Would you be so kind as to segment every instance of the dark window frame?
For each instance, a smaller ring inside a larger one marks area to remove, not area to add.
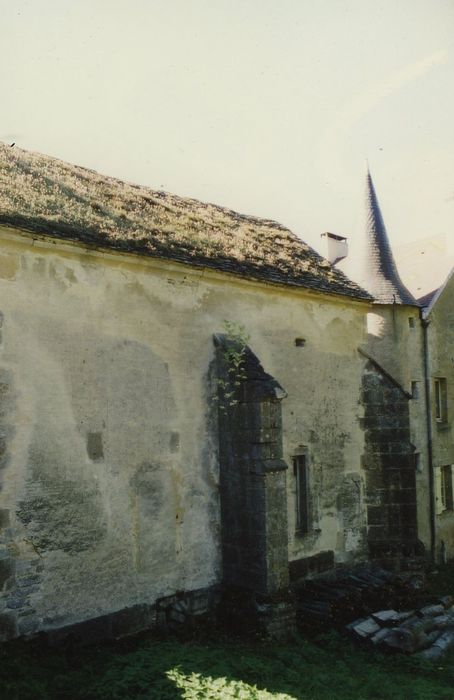
[[[452,465],[445,465],[440,468],[441,472],[441,499],[443,511],[452,511],[454,508],[453,489],[452,476]]]
[[[440,377],[434,378],[434,390],[435,412],[435,418],[437,423],[446,423],[448,418],[447,403],[447,382],[446,378]]]
[[[309,488],[309,474],[307,454],[299,454],[293,456],[292,460],[293,464],[293,469],[295,480],[295,498],[296,532],[301,535],[309,534],[310,530]]]

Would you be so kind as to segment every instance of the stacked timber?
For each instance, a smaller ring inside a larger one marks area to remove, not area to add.
[[[450,596],[445,596],[424,607],[414,610],[399,612],[394,609],[382,610],[354,621],[346,626],[347,631],[355,638],[362,643],[382,650],[393,651],[409,654],[417,654],[421,657],[430,660],[436,660],[446,652],[449,648],[454,647],[454,598]]]
[[[386,607],[397,606],[403,601],[407,604],[417,596],[418,592],[413,582],[407,580],[403,577],[380,568],[362,568],[338,575],[335,579],[317,579],[307,581],[296,590],[296,606],[299,625],[306,630],[318,631],[332,627],[342,627],[348,622],[356,618],[366,616],[373,610]]]

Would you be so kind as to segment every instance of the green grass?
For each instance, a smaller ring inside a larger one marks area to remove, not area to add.
[[[382,655],[356,647],[350,640],[333,632],[310,640],[298,636],[287,644],[211,637],[184,641],[169,637],[160,639],[150,635],[117,643],[77,650],[49,650],[38,641],[29,644],[13,643],[0,649],[0,697],[9,700],[83,699],[87,700],[200,698],[215,699],[241,698],[255,700],[364,700],[370,699],[403,700],[454,699],[454,651],[440,661],[434,664],[399,655]],[[454,565],[432,578],[431,588],[438,593],[447,593],[454,590]]]
[[[72,655],[19,645],[2,650],[0,657],[0,696],[8,700],[83,699],[151,698],[156,699],[193,698],[241,698],[267,700],[309,699],[313,700],[382,698],[388,700],[420,700],[454,698],[454,654],[435,665],[419,662],[409,658],[372,654],[356,648],[347,640],[332,633],[313,642],[299,637],[287,644],[243,643],[236,641],[183,642],[176,640],[141,639],[130,644],[87,649]]]

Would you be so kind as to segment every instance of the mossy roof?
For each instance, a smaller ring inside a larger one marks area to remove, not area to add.
[[[99,248],[112,249],[175,261],[199,267],[207,267],[244,277],[280,284],[307,288],[367,300],[370,296],[287,228],[274,221],[241,214],[226,208],[128,183],[48,156],[0,144],[0,223],[62,239],[70,239]]]

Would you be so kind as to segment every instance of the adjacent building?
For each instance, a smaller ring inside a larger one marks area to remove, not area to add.
[[[422,307],[423,326],[425,335],[426,366],[427,422],[430,468],[429,472],[431,476],[433,537],[435,543],[437,560],[442,562],[454,556],[454,514],[453,491],[454,438],[452,425],[454,406],[454,314],[453,306],[454,277],[452,271],[446,281],[438,289],[418,300]]]

